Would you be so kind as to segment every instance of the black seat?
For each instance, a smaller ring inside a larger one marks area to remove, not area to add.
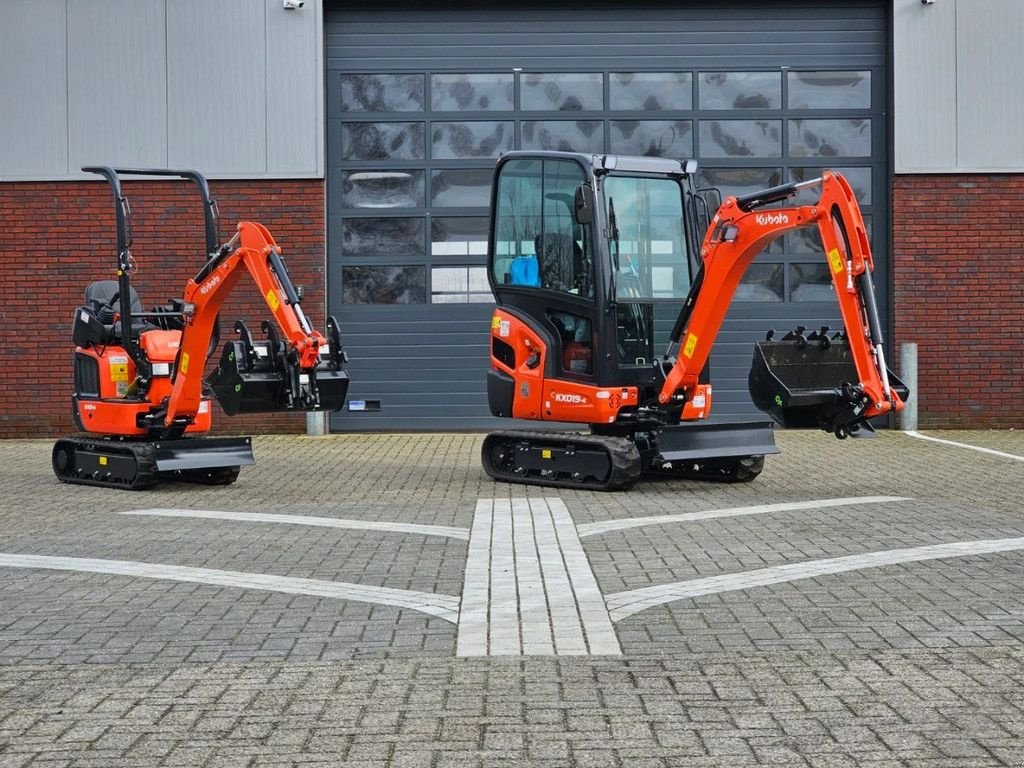
[[[85,305],[76,311],[72,334],[75,344],[84,347],[95,345],[105,346],[112,343],[116,344],[123,343],[121,321],[114,322],[114,315],[120,312],[120,299],[112,301],[119,293],[119,282],[114,280],[105,280],[91,283],[85,290]],[[140,299],[134,288],[130,288],[131,311],[133,316],[132,325],[132,335],[136,339],[144,332],[157,327],[137,317],[143,313],[143,307]]]
[[[85,301],[88,306],[96,301],[100,305],[109,304],[115,295],[119,295],[119,282],[115,280],[104,280],[92,283],[85,289]],[[130,288],[131,306],[131,311],[134,316],[143,312],[142,304],[138,294],[134,288]],[[119,298],[114,307],[115,312],[120,310]]]

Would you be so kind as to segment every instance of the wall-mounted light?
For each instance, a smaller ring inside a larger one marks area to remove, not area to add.
[[[300,9],[305,5],[305,0],[283,0],[283,8],[287,10],[293,10]]]

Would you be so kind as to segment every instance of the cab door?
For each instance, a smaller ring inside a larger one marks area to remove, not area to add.
[[[499,162],[493,188],[489,276],[498,306],[496,329],[492,329],[492,358],[513,369],[515,407],[510,415],[526,418],[554,418],[544,404],[551,396],[545,381],[595,386],[597,307],[595,297],[594,246],[591,226],[578,223],[573,206],[578,188],[589,180],[583,165],[571,155],[554,153],[538,156],[513,153]],[[489,397],[495,410],[490,382]],[[503,311],[509,317],[499,319]]]

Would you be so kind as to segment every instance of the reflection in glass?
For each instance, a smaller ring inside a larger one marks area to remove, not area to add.
[[[843,175],[850,184],[859,205],[866,206],[871,204],[871,169],[862,167],[835,167],[829,169],[837,171]],[[791,168],[791,180],[795,182],[802,182],[820,177],[824,169],[820,167],[814,168]],[[820,187],[816,185],[810,187],[802,188],[795,199],[798,204],[808,204],[817,202],[820,196]]]
[[[604,108],[603,91],[603,75],[599,73],[530,73],[521,75],[521,109],[525,111],[575,111],[600,110]]]
[[[347,266],[342,269],[342,301],[347,304],[417,304],[426,303],[426,269],[422,266]]]
[[[871,119],[823,119],[821,120],[789,120],[789,131],[790,154],[795,157],[868,157],[871,153]]]
[[[692,74],[688,72],[644,73],[610,73],[610,109],[621,111],[643,111],[688,110],[692,109]]]
[[[511,111],[514,107],[514,82],[512,74],[433,74],[431,78],[431,102],[433,111]]]
[[[784,264],[778,263],[768,263],[766,264],[753,264],[747,270],[734,296],[734,301],[769,302],[783,302],[784,290]]]
[[[424,107],[424,76],[420,74],[342,74],[341,79],[341,107],[344,112],[399,112],[422,111]]]
[[[824,261],[819,263],[793,263],[789,264],[790,276],[790,301],[823,301],[834,302],[835,298],[834,290],[830,270]]]
[[[435,207],[484,207],[488,205],[493,170],[489,169],[446,169],[432,171],[431,182],[431,204]]]
[[[342,246],[345,257],[385,256],[402,255],[424,255],[424,220],[420,218],[345,218],[342,224]]]
[[[569,151],[567,152],[604,152],[604,137],[602,121],[523,121],[522,126],[522,149]]]
[[[484,217],[436,217],[431,219],[431,254],[436,256],[441,255],[487,255],[488,218]]]
[[[496,158],[499,154],[513,149],[514,131],[512,122],[433,122],[432,127],[432,157],[436,159]]]
[[[395,170],[342,171],[341,198],[343,208],[379,208],[424,207],[424,172],[417,170],[409,171]]]
[[[693,156],[693,146],[692,125],[691,121],[653,121],[617,120],[611,122],[611,152],[641,156],[679,158],[689,158]]]
[[[790,71],[788,75],[788,104],[790,109],[868,109],[871,105],[871,71],[797,72]]]
[[[780,157],[782,152],[781,121],[716,120],[716,121],[700,121],[700,155],[705,158],[722,157]]]
[[[781,105],[781,72],[706,72],[699,75],[699,95],[701,108],[710,110],[753,109],[779,109]]]
[[[788,253],[797,254],[813,253],[820,254],[824,259],[824,248],[818,228],[814,226],[795,230],[786,234],[786,249]],[[863,218],[867,234],[870,242],[872,233],[872,216],[864,214]]]
[[[341,129],[341,154],[343,160],[402,160],[423,159],[425,155],[425,131],[423,123],[343,123]]]
[[[782,172],[780,168],[711,168],[705,167],[700,169],[701,186],[707,186],[714,187],[720,190],[723,196],[750,194],[782,183]]]

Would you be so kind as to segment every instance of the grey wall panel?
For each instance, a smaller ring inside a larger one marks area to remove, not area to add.
[[[280,0],[264,0],[266,17],[267,169],[270,173],[285,173],[296,168],[309,169],[322,175],[324,148],[322,24],[322,5],[318,2],[310,2],[302,10],[284,11]]]
[[[960,0],[958,8],[956,57],[957,63],[957,166],[963,169],[1024,171],[1024,142],[1020,138],[1024,121],[1024,79],[1021,62],[1021,47],[1024,42],[1024,4],[1019,0]]]
[[[150,167],[165,167],[167,162],[167,106],[165,12],[165,0],[90,0],[68,4],[68,58],[74,65],[68,68],[68,118],[69,170],[73,172],[86,164],[99,164]]]
[[[67,78],[66,42],[67,22],[66,0],[4,0],[0,6],[0,107],[4,111],[0,123],[0,180],[43,178],[66,173],[68,163],[67,134]]]
[[[946,0],[925,6],[918,0],[894,0],[894,164],[897,173],[948,170],[956,165],[957,144],[956,19],[956,0]]]
[[[0,0],[0,102],[5,112],[0,124],[0,180],[86,178],[79,170],[82,164],[99,162],[198,168],[213,177],[254,178],[323,178],[323,10],[318,0],[310,0],[302,10],[286,11],[277,0]]]
[[[1024,81],[1021,77],[1020,49],[1024,36],[1024,4],[1018,0],[940,0],[925,6],[918,0],[894,0],[893,38],[894,50],[894,166],[897,173],[1024,171],[1024,144],[1017,139],[1024,116]]]
[[[168,150],[168,161],[171,166],[195,166],[212,175],[266,171],[266,63],[262,51],[265,35],[264,0],[221,0],[213,4],[202,0],[174,0],[167,4]]]

